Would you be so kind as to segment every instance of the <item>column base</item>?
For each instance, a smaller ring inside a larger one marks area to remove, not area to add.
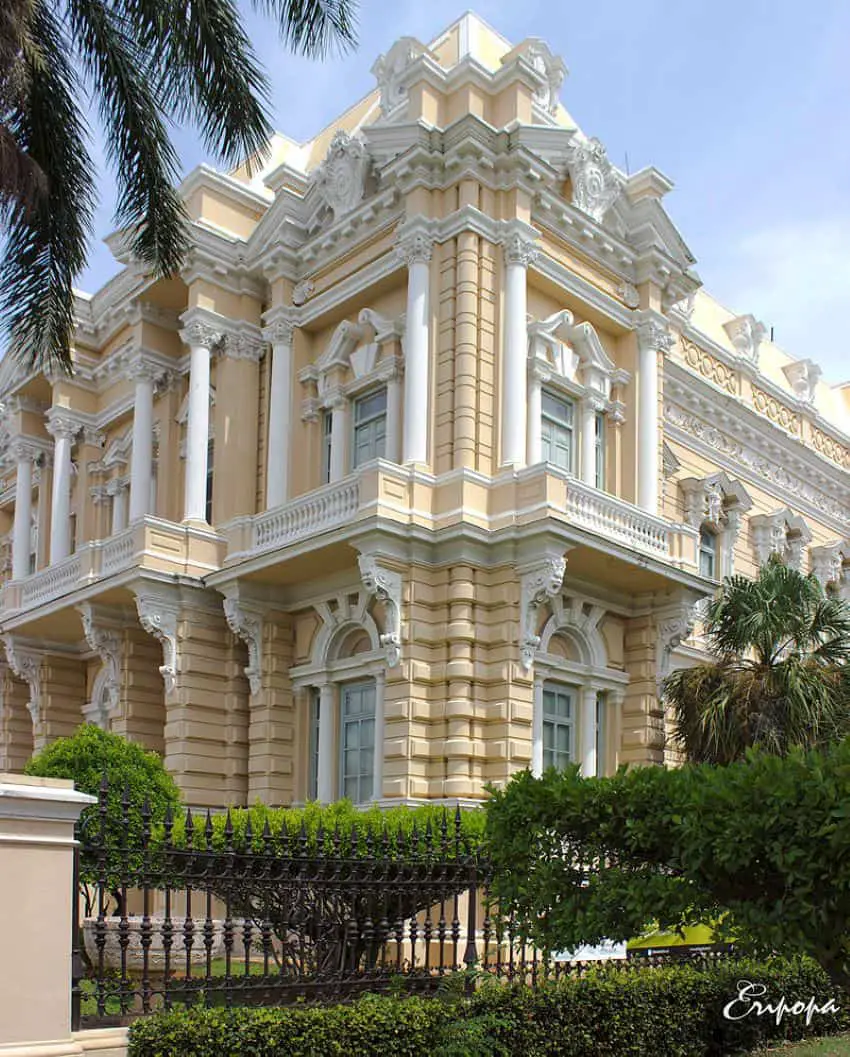
[[[181,524],[185,525],[190,528],[208,531],[212,531],[212,526],[204,519],[186,517],[182,519]]]

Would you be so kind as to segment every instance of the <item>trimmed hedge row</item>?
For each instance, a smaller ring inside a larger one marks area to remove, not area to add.
[[[712,1057],[746,1051],[769,1042],[837,1032],[850,1026],[845,995],[837,995],[818,966],[809,960],[773,960],[766,962],[736,961],[708,968],[689,966],[620,970],[602,967],[581,979],[569,979],[533,988],[492,983],[482,986],[470,1000],[460,997],[460,987],[447,986],[438,997],[396,997],[368,995],[348,1005],[224,1010],[191,1010],[157,1014],[134,1022],[130,1032],[129,1057],[375,1057],[515,1057],[643,1057]],[[737,995],[741,979],[767,986],[762,1001],[808,1002],[813,997],[820,1007],[832,997],[840,1013],[814,1016],[808,1027],[805,1016],[786,1015],[777,1026],[775,1015],[752,1015],[736,1021],[723,1018],[723,1007]]]

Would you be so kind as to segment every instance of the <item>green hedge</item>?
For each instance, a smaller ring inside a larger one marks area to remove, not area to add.
[[[839,1031],[850,1025],[842,995],[837,997],[820,969],[812,961],[775,959],[768,962],[737,961],[706,969],[689,965],[629,970],[601,968],[584,977],[531,988],[487,983],[469,1000],[459,997],[460,988],[450,988],[436,997],[400,997],[366,996],[348,1005],[270,1009],[194,1010],[157,1014],[134,1022],[130,1034],[129,1057],[332,1057],[355,1054],[359,1057],[492,1057],[631,1057],[651,1053],[656,1057],[711,1057],[745,1051],[765,1043]],[[722,1008],[737,995],[739,979],[766,984],[766,1000],[807,1001],[813,996],[820,1006],[831,996],[841,1008],[839,1015],[816,1015],[808,1028],[804,1017],[788,1015],[778,1027],[774,1017],[752,1015],[736,1022],[723,1019]]]

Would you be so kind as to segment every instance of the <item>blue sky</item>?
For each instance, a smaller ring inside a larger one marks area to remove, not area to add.
[[[560,97],[584,132],[601,138],[614,162],[633,171],[652,163],[676,183],[665,204],[694,254],[705,287],[736,313],[751,312],[775,329],[775,340],[792,355],[816,360],[831,383],[850,380],[850,341],[845,330],[850,305],[850,4],[845,0],[820,0],[807,4],[778,0],[653,0],[553,5],[531,0],[479,0],[474,11],[515,44],[528,36],[543,37],[570,68]],[[463,12],[460,0],[398,1],[362,0],[357,51],[322,63],[295,59],[278,44],[273,26],[243,3],[249,33],[272,81],[275,126],[297,140],[309,138],[375,85],[369,67],[402,34],[429,41]],[[101,240],[112,228],[111,177],[102,171],[103,194],[89,266],[77,285],[93,292],[117,269]],[[192,133],[179,129],[176,136],[185,170],[209,159]]]

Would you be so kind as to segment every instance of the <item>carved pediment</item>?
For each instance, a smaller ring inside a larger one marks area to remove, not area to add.
[[[606,352],[597,332],[590,322],[575,323],[573,314],[568,310],[562,310],[543,320],[533,321],[528,325],[529,343],[529,359],[532,365],[542,367],[567,380],[583,385],[589,390],[608,400],[611,394],[611,385],[623,382],[629,376],[618,368]]]
[[[335,222],[356,208],[365,197],[371,168],[371,161],[365,142],[359,137],[340,130],[335,133],[325,158],[315,173],[313,183],[320,200],[331,212]]]
[[[407,88],[404,82],[404,77],[412,63],[426,51],[425,47],[413,37],[406,36],[396,41],[386,54],[380,55],[370,70],[376,78],[380,94],[380,105],[382,116],[388,116],[407,102]]]
[[[577,135],[570,147],[567,165],[572,187],[572,204],[599,224],[620,195],[622,187],[619,176],[607,156],[606,149],[598,139]]]

